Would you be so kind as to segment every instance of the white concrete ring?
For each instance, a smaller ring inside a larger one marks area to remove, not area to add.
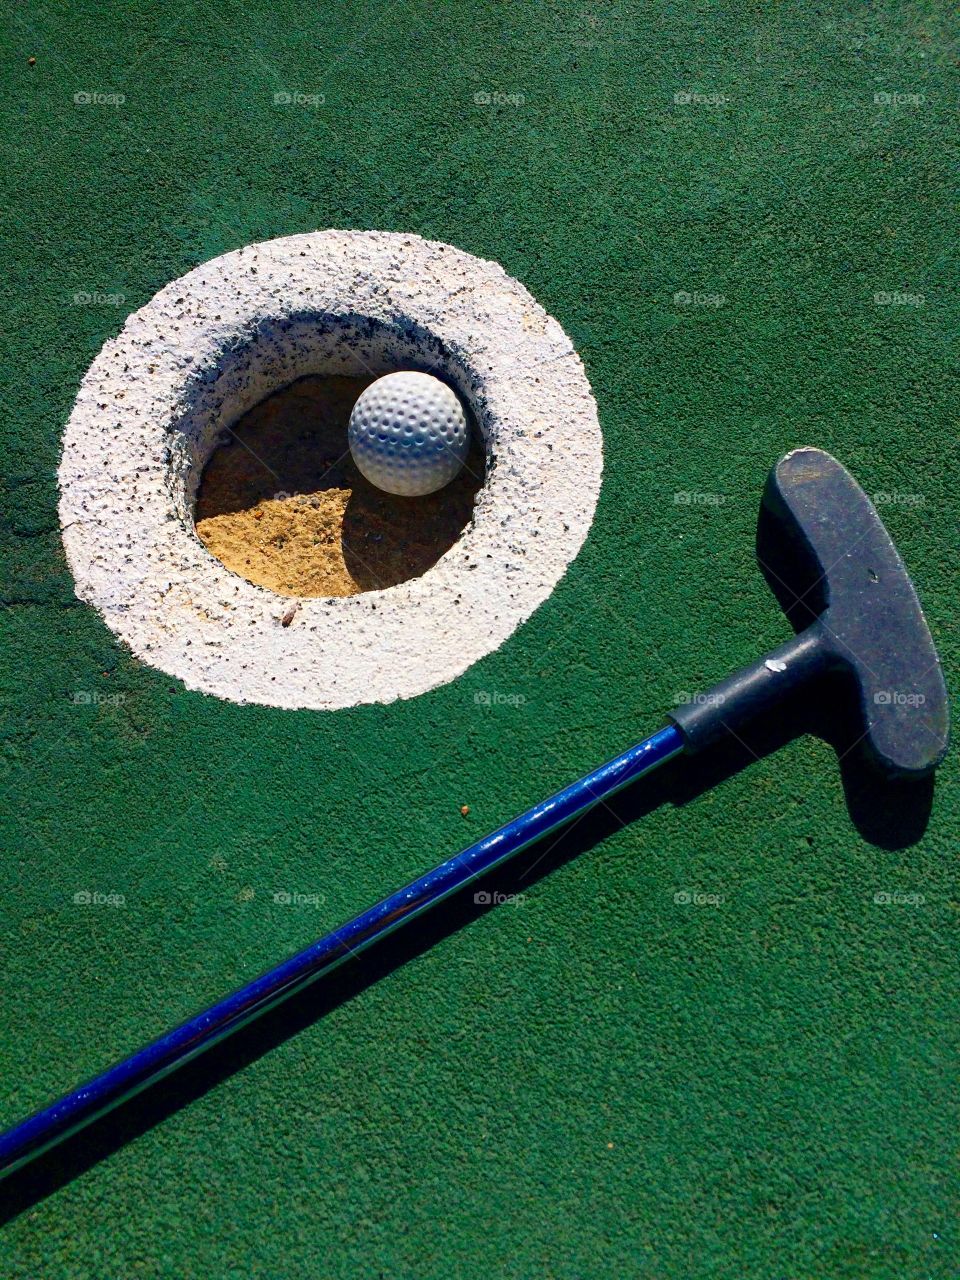
[[[501,266],[418,236],[370,231],[322,231],[256,244],[206,262],[161,290],[102,348],[83,381],[62,442],[60,518],[78,597],[94,605],[136,656],[196,689],[230,700],[293,708],[329,709],[413,697],[449,681],[496,648],[547,598],[584,542],[593,517],[602,476],[602,441],[595,403],[580,360],[563,330]],[[195,534],[192,512],[199,476],[223,429],[270,393],[305,375],[383,373],[400,367],[432,370],[449,381],[471,407],[486,442],[487,473],[470,526],[424,576],[350,597],[304,599],[291,626],[280,625],[291,600],[244,580],[213,557]]]

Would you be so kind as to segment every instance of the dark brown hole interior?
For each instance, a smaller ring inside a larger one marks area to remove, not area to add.
[[[398,497],[381,492],[359,473],[349,452],[346,430],[354,401],[374,377],[305,377],[254,406],[224,435],[202,472],[195,507],[195,529],[209,551],[232,571],[279,594],[297,597],[343,596],[389,587],[425,573],[458,539],[472,518],[476,492],[483,486],[485,461],[476,426],[471,423],[471,449],[462,472],[440,492],[419,498]]]

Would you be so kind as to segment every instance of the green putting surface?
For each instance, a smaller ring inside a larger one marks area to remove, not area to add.
[[[951,277],[955,65],[948,5],[439,5],[376,2],[342,6],[45,4],[16,11],[6,37],[4,414],[4,752],[0,1124],[11,1124],[660,725],[665,710],[790,634],[753,558],[756,512],[766,471],[784,451],[809,443],[832,451],[872,494],[913,576],[952,687],[959,658],[955,390],[946,373],[957,308]],[[488,888],[520,899],[414,928],[424,946],[366,962],[187,1080],[104,1128],[41,1171],[1,1186],[0,1273],[10,1277],[627,1278],[957,1277],[957,1027],[957,755],[941,768],[926,823],[921,799],[843,786],[832,747],[806,736],[750,763],[683,762]],[[589,541],[551,597],[505,645],[454,682],[412,701],[319,714],[234,705],[201,695],[136,660],[74,592],[58,529],[56,476],[61,434],[85,369],[129,314],[198,262],[254,241],[326,227],[412,231],[501,262],[569,332],[586,366],[604,430],[604,484]]]

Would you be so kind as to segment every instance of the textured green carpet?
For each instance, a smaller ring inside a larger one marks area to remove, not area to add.
[[[948,4],[427,4],[51,4],[16,7],[3,46],[5,130],[3,409],[5,642],[0,1123],[10,1123],[651,729],[680,692],[711,681],[787,633],[752,557],[756,507],[766,469],[788,447],[817,443],[841,457],[869,491],[908,496],[883,513],[914,575],[952,683],[958,662],[956,389],[947,380],[947,338],[957,320],[949,261],[954,67]],[[832,750],[807,737],[677,804],[651,786],[640,818],[544,876],[527,876],[522,903],[484,914],[287,1038],[42,1197],[35,1193],[0,1234],[0,1271],[7,1277],[556,1277],[560,1279],[957,1276],[957,760],[942,769],[926,833],[919,842],[868,841],[851,821]],[[550,601],[499,651],[451,685],[410,703],[322,715],[233,706],[192,694],[131,658],[74,594],[58,536],[55,475],[61,432],[85,368],[130,312],[199,261],[252,241],[326,226],[412,230],[502,262],[574,336],[596,393],[607,446],[604,488],[590,541]],[[74,906],[77,891],[124,895],[124,906]],[[281,890],[324,896],[322,907],[277,906]],[[123,94],[122,105],[75,104],[75,93]],[[677,904],[683,891],[722,895],[719,906]],[[882,892],[922,894],[917,905],[876,905]],[[300,92],[323,104],[275,106],[274,94]],[[122,294],[123,302],[75,303],[75,294]],[[477,691],[523,695],[486,709]]]

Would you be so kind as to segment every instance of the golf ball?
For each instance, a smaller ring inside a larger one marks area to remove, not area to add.
[[[469,428],[463,407],[456,395],[445,383],[427,373],[402,371],[382,376],[363,391],[352,410],[348,431],[349,448],[359,470],[370,482],[388,493],[404,496],[424,496],[447,485],[463,468],[469,448]]]

